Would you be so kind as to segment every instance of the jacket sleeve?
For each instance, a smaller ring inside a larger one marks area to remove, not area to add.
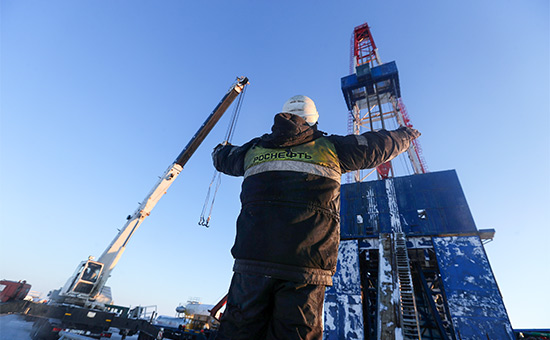
[[[340,165],[342,173],[363,169],[373,168],[394,158],[409,148],[410,142],[416,138],[419,134],[415,129],[416,133],[405,127],[392,131],[381,130],[376,132],[367,132],[360,135],[337,136],[333,135],[329,137],[334,144],[340,161]]]
[[[213,149],[212,156],[214,166],[218,171],[231,176],[243,176],[245,171],[244,166],[244,159],[247,152],[250,148],[257,140],[257,138],[241,146],[234,146],[230,144],[220,144]]]

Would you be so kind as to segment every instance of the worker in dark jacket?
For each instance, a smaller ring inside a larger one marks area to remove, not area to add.
[[[272,132],[250,141],[242,146],[218,145],[212,155],[215,168],[223,173],[234,176],[244,176],[240,198],[242,206],[238,219],[235,243],[231,251],[235,261],[226,310],[221,320],[218,339],[322,339],[322,315],[325,287],[332,285],[332,278],[336,268],[339,240],[340,179],[342,174],[351,171],[375,167],[392,159],[409,148],[410,142],[420,135],[417,130],[405,127],[392,131],[367,132],[361,135],[329,136],[317,129],[318,114],[314,102],[306,96],[294,96],[285,103],[283,111],[275,116]]]

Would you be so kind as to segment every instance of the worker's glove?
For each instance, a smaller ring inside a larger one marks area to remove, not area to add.
[[[223,144],[218,144],[213,150],[212,154],[214,154],[218,151],[223,147]]]
[[[223,147],[228,145],[231,146],[231,144],[226,141],[223,141],[225,142],[219,144],[213,149],[212,153],[212,157],[214,157],[219,150],[223,148]]]
[[[403,126],[398,129],[398,130],[403,132],[409,136],[410,140],[413,140],[421,136],[421,133],[417,130],[413,128],[405,126]]]

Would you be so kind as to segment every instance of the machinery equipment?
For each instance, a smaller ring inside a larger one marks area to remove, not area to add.
[[[98,333],[111,327],[116,327],[134,334],[139,331],[145,334],[140,339],[157,338],[160,330],[144,320],[131,321],[127,308],[111,305],[110,290],[106,285],[108,279],[127,246],[130,239],[136,231],[178,176],[187,162],[234,100],[243,90],[248,83],[248,78],[240,77],[230,88],[186,146],[171,164],[132,215],[128,216],[125,224],[100,257],[96,261],[91,257],[80,263],[75,272],[61,289],[53,291],[50,295],[51,305],[37,304],[27,301],[18,301],[18,303],[0,305],[0,313],[19,313],[42,318],[36,325],[33,339],[57,339],[58,333],[65,328],[69,328],[92,331]]]
[[[104,305],[110,303],[110,293],[105,287],[108,278],[125,250],[129,240],[175,180],[178,176],[189,159],[230,105],[241,92],[249,79],[241,77],[229,90],[180,154],[164,173],[133,214],[128,216],[126,223],[96,262],[92,257],[80,263],[75,272],[67,281],[55,297],[57,301],[92,307]]]
[[[340,238],[338,266],[333,279],[334,284],[326,290],[324,310],[325,316],[325,340],[337,339],[472,340],[501,339],[516,339],[483,244],[494,236],[494,230],[481,230],[477,228],[455,171],[428,172],[419,144],[416,139],[406,154],[411,162],[403,162],[406,167],[402,174],[397,171],[400,164],[397,159],[377,167],[378,180],[363,181],[367,176],[356,175],[354,181],[341,186]],[[349,126],[358,135],[361,127],[374,130],[412,125],[402,101],[397,66],[394,61],[382,64],[369,27],[366,23],[355,28],[353,34],[351,73],[341,79],[342,91],[349,113]]]

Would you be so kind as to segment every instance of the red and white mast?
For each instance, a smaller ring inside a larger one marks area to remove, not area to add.
[[[351,49],[350,72],[356,75],[356,82],[354,90],[341,88],[345,93],[347,104],[350,109],[348,119],[348,133],[359,134],[365,129],[373,131],[394,128],[398,126],[405,126],[412,127],[411,121],[404,104],[400,96],[397,72],[394,61],[385,67],[381,60],[368,24],[364,23],[354,29],[351,41]],[[412,173],[418,174],[427,172],[427,167],[418,140],[414,140],[407,152],[412,169]],[[394,168],[391,161],[377,167],[378,179],[394,177]],[[358,182],[362,181],[373,172],[361,177],[361,172],[357,171],[353,177],[353,181]],[[395,67],[395,76],[391,72],[390,67]],[[385,78],[386,74],[392,75]]]

